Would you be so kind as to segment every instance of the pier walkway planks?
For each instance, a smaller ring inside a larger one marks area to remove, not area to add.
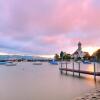
[[[100,76],[100,72],[96,72],[86,71],[73,69],[65,68],[59,68],[60,71],[67,71],[79,73],[92,75],[99,76]]]

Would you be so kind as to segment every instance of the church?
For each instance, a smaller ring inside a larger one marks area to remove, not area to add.
[[[86,54],[88,52],[83,52],[82,50],[82,46],[81,42],[78,42],[78,48],[72,55],[73,58],[76,59],[80,57],[81,58],[83,58]]]

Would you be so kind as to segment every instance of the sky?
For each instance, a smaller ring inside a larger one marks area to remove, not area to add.
[[[73,53],[77,48],[77,43],[80,41],[82,43],[82,47],[84,51],[86,51],[90,52],[90,54],[97,49],[100,48],[100,42],[99,44],[100,38],[100,0],[0,0],[0,54],[21,54],[42,55],[52,55],[61,51],[64,51],[68,53]]]

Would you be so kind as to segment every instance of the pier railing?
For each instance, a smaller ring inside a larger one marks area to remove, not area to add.
[[[83,62],[79,61],[77,62],[78,64],[78,69],[75,69],[75,61],[72,62],[72,68],[68,68],[68,62],[67,61],[65,62],[61,61],[60,65],[61,63],[61,65],[59,69],[62,74],[64,70],[65,72],[66,70],[66,75],[68,71],[73,73],[73,77],[75,74],[76,73],[78,73],[80,78],[80,74],[86,74],[95,76],[94,77],[95,82],[96,80],[96,76],[100,76],[100,72],[96,72],[96,65],[94,61],[93,64],[93,68],[94,70],[93,71],[89,71],[81,70],[81,63]],[[65,67],[62,66],[65,65]]]

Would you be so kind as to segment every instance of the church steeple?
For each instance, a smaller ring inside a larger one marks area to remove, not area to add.
[[[78,50],[81,51],[82,49],[81,44],[82,46],[81,42],[78,42]]]

